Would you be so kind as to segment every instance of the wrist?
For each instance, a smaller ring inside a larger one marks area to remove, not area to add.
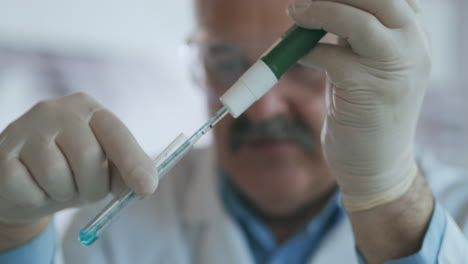
[[[426,184],[423,176],[419,174],[407,192],[398,199],[386,204],[368,210],[356,212],[349,212],[349,214],[357,246],[369,263],[382,263],[385,261],[397,259],[408,256],[415,253],[420,249],[430,221],[434,207],[434,200],[432,194]]]
[[[50,217],[45,217],[32,224],[9,224],[0,222],[0,252],[4,252],[20,246],[28,242],[45,230],[50,223],[52,217],[48,216]]]

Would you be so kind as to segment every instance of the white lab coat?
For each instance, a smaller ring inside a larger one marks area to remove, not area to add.
[[[132,264],[161,263],[180,264],[184,263],[211,264],[226,264],[253,263],[253,259],[240,229],[226,213],[223,208],[217,193],[217,180],[211,150],[193,150],[162,182],[154,195],[136,203],[132,208],[125,212],[101,238],[90,247],[82,246],[77,240],[77,235],[80,228],[102,208],[103,204],[84,209],[75,217],[63,242],[63,256],[66,264]],[[468,244],[465,236],[468,232],[468,178],[459,171],[435,166],[433,159],[425,159],[421,165],[424,169],[431,170],[426,172],[427,178],[438,200],[457,221],[457,226],[450,216],[439,256],[439,263],[468,263]],[[344,217],[327,235],[316,252],[309,260],[309,264],[334,263],[357,263],[354,247],[354,242],[348,217]],[[458,226],[464,230],[464,235]]]

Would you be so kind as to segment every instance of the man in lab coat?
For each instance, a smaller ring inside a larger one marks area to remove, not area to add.
[[[310,29],[322,28],[340,37],[340,42],[330,38],[293,66],[278,84],[237,119],[228,117],[219,123],[214,130],[214,148],[210,150],[195,150],[161,182],[157,192],[135,205],[90,248],[82,246],[76,241],[77,231],[102,205],[82,210],[74,220],[63,244],[63,257],[54,239],[50,216],[58,210],[98,200],[118,187],[120,178],[131,188],[141,194],[151,194],[159,184],[152,163],[122,123],[90,97],[79,94],[40,103],[6,129],[0,139],[0,263],[51,263],[54,255],[68,263],[381,263],[468,263],[467,242],[462,230],[466,232],[468,202],[463,190],[466,180],[461,171],[440,166],[428,157],[416,157],[413,148],[414,132],[430,69],[429,44],[419,19],[420,8],[418,0],[349,0],[297,1],[290,5],[284,0],[245,0],[227,1],[197,0],[196,7],[198,27],[189,44],[199,64],[194,73],[195,79],[206,88],[211,114],[221,106],[217,99],[293,22]]]

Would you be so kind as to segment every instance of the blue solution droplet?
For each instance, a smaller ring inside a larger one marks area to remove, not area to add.
[[[80,231],[79,236],[79,241],[83,244],[88,246],[93,244],[98,238],[95,234],[86,232],[84,231]]]

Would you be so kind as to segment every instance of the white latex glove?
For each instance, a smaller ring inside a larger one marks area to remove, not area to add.
[[[158,178],[151,159],[144,152],[122,122],[87,95],[77,94],[39,103],[28,112],[9,126],[0,135],[0,222],[11,224],[31,224],[61,209],[101,199],[110,192],[111,188],[120,176],[129,187],[140,194],[150,194],[157,188]]]
[[[289,13],[298,25],[313,29],[323,29],[344,39],[347,45],[321,44],[302,60],[302,64],[319,66],[327,72],[331,83],[327,105],[327,114],[322,133],[323,149],[330,168],[337,180],[343,195],[343,204],[348,211],[357,211],[369,209],[392,201],[400,197],[408,190],[418,173],[418,168],[413,155],[413,144],[416,125],[431,66],[430,45],[420,19],[418,0],[335,0],[313,1],[296,1],[290,6]]]

